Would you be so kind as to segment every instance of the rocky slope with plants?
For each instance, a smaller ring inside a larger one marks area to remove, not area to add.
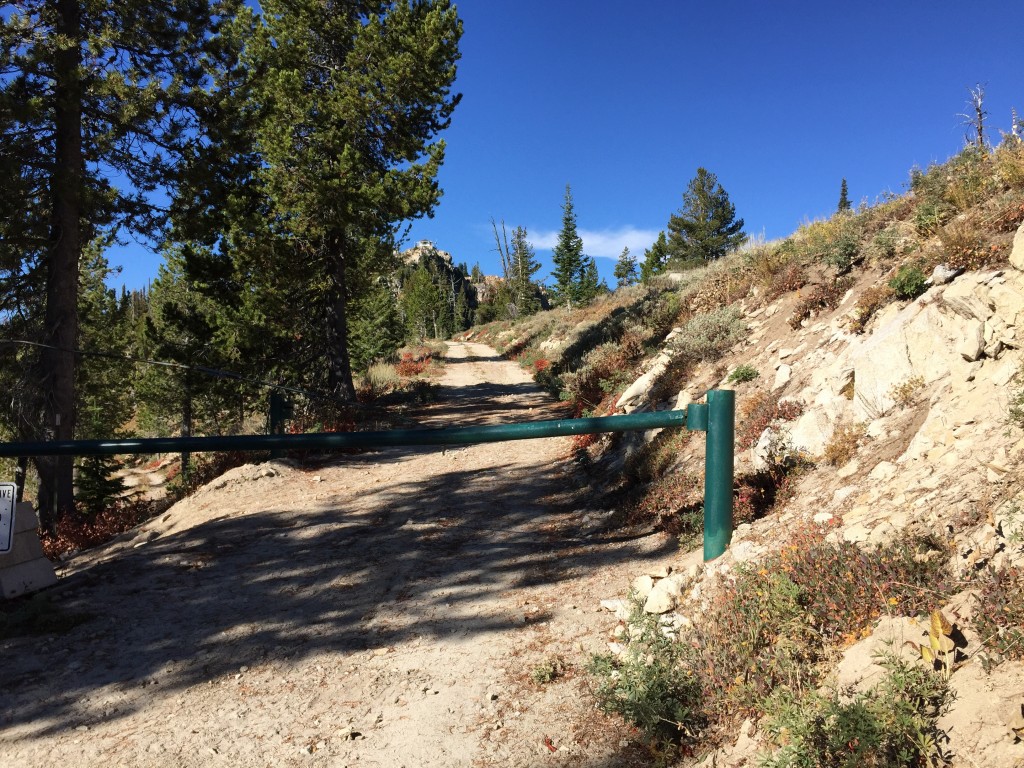
[[[736,530],[729,553],[708,564],[693,563],[700,534],[703,439],[674,430],[632,437],[578,438],[574,447],[618,524],[656,526],[680,536],[678,567],[643,571],[609,599],[608,652],[592,660],[600,704],[641,728],[664,764],[803,766],[824,765],[912,765],[1017,766],[1024,764],[1024,495],[1019,478],[1024,449],[1024,401],[1019,327],[1024,321],[1024,148],[1012,138],[993,152],[970,148],[943,165],[912,174],[911,193],[806,225],[788,239],[756,246],[697,270],[669,275],[617,292],[580,311],[546,313],[516,324],[494,324],[470,333],[515,358],[582,414],[683,407],[716,386],[737,390]]]

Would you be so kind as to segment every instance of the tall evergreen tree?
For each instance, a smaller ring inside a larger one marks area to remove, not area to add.
[[[459,97],[451,93],[462,23],[448,0],[386,2],[363,0],[326,12],[321,0],[265,0],[263,23],[249,49],[249,66],[260,74],[256,97],[264,109],[256,135],[264,166],[260,176],[268,195],[277,248],[265,258],[287,263],[288,282],[308,298],[304,306],[320,323],[328,388],[343,401],[355,398],[348,343],[349,310],[359,272],[372,268],[373,243],[393,246],[399,222],[430,214],[441,195],[436,176],[444,155],[444,143],[436,137],[448,124]]]
[[[0,137],[0,187],[11,193],[24,225],[4,226],[0,238],[16,248],[22,235],[31,238],[19,256],[24,274],[40,271],[46,276],[41,338],[45,345],[29,385],[40,405],[38,422],[19,424],[24,439],[71,439],[76,431],[75,350],[79,341],[79,268],[84,247],[102,233],[124,228],[150,233],[159,222],[147,195],[168,181],[182,145],[196,121],[188,96],[200,85],[202,70],[197,63],[222,14],[231,15],[230,6],[212,7],[208,0],[178,0],[153,8],[133,0],[87,3],[76,0],[20,0],[6,5],[0,24]],[[72,458],[40,458],[36,463],[40,479],[39,511],[42,525],[53,527],[58,511],[72,510]]]
[[[159,435],[178,434],[185,436],[221,433],[236,425],[242,407],[239,403],[242,394],[234,381],[211,375],[208,371],[233,370],[239,359],[238,351],[224,335],[230,327],[223,314],[223,308],[192,280],[185,269],[186,256],[179,250],[169,252],[149,295],[149,312],[145,318],[139,347],[143,357],[172,364],[168,366],[146,366],[141,371],[137,384],[140,401],[140,420],[145,428]],[[182,454],[182,471],[187,475],[189,468],[189,453]]]
[[[625,247],[617,260],[614,272],[614,276],[617,281],[617,287],[622,287],[632,285],[636,283],[638,278],[636,258],[630,252],[628,247]]]
[[[123,429],[132,416],[135,394],[133,390],[134,368],[128,357],[132,354],[132,332],[129,315],[130,305],[125,296],[121,301],[105,283],[112,272],[103,254],[104,242],[93,242],[85,251],[80,284],[79,305],[80,333],[79,345],[83,351],[76,377],[77,439],[108,439],[124,436]],[[96,514],[110,505],[123,489],[123,482],[113,475],[122,463],[116,456],[88,456],[79,460],[77,482],[79,490],[78,500],[87,513]]]
[[[653,277],[662,273],[665,269],[669,255],[668,243],[665,232],[661,231],[656,240],[651,247],[645,250],[645,257],[640,267],[640,278],[642,282],[646,283]]]
[[[376,285],[361,293],[353,304],[352,321],[349,326],[349,347],[353,366],[356,371],[365,371],[376,362],[390,358],[402,344],[406,336],[406,330],[403,324],[396,296],[387,280],[379,279]]]
[[[555,293],[558,300],[569,306],[580,299],[579,293],[580,281],[584,266],[583,243],[577,232],[576,217],[570,187],[567,183],[562,209],[562,226],[553,252],[555,287]]]
[[[542,266],[527,238],[527,230],[518,226],[513,233],[511,249],[509,284],[517,315],[524,316],[536,313],[541,308],[538,296],[538,288],[533,278]]]
[[[744,242],[745,236],[742,232],[744,220],[735,218],[735,207],[713,173],[699,166],[696,176],[689,183],[683,195],[683,205],[679,212],[671,216],[668,223],[668,248],[671,262],[684,266],[698,265],[718,259]]]
[[[837,210],[838,212],[843,213],[852,209],[852,205],[848,195],[847,179],[844,177],[841,182],[841,187]]]
[[[598,296],[608,291],[608,287],[604,280],[600,278],[595,258],[583,254],[579,278],[576,288],[576,299],[579,304],[584,305],[590,303]]]

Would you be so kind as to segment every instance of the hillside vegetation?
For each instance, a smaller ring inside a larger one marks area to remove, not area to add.
[[[737,389],[736,532],[731,550],[719,560],[678,573],[640,573],[617,611],[608,654],[593,659],[594,685],[603,707],[632,721],[647,734],[652,755],[663,763],[785,766],[1020,765],[1024,679],[1024,496],[1017,477],[1024,449],[1018,324],[1024,315],[1024,146],[1012,136],[994,151],[971,146],[944,164],[912,172],[910,192],[806,224],[785,240],[754,245],[697,269],[664,275],[602,297],[583,309],[553,311],[475,328],[460,337],[488,343],[532,371],[537,381],[585,415],[685,406],[715,386]],[[681,554],[696,545],[701,534],[702,438],[681,430],[633,436],[576,438],[573,448],[616,525],[657,526],[679,535]]]

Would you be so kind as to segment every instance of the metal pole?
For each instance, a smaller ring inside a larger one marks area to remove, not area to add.
[[[715,559],[724,553],[730,543],[733,527],[733,508],[735,392],[730,390],[712,390],[707,393],[708,417],[706,439],[704,517],[704,562]]]
[[[627,415],[452,428],[331,433],[225,436],[207,437],[64,441],[17,443],[0,443],[0,456],[85,455],[102,455],[191,451],[198,452],[241,450],[263,451],[268,450],[376,448],[398,446],[458,445],[562,436],[686,426],[686,411],[660,411]]]

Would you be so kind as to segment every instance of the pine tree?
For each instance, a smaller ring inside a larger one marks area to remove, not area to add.
[[[695,178],[690,181],[683,195],[683,205],[679,212],[671,216],[668,223],[668,249],[671,263],[681,266],[696,266],[718,259],[744,242],[746,236],[742,233],[743,219],[735,219],[735,207],[713,173],[699,166]]]
[[[852,210],[852,205],[848,196],[847,179],[844,177],[841,182],[841,187],[839,200],[837,210],[840,213],[846,212]]]
[[[635,258],[630,252],[628,247],[625,247],[619,257],[614,270],[614,276],[617,281],[617,287],[629,286],[635,284],[638,278],[637,263]]]
[[[517,315],[524,316],[536,313],[540,308],[537,285],[532,278],[542,268],[532,246],[527,239],[527,230],[518,226],[513,233],[511,249],[509,284]]]
[[[82,351],[76,377],[76,407],[78,416],[75,433],[76,439],[112,439],[127,436],[122,429],[132,416],[134,370],[130,360],[132,335],[128,320],[129,302],[119,300],[105,282],[112,272],[102,251],[109,242],[93,242],[85,251],[79,296],[80,344]],[[110,505],[124,489],[123,482],[113,474],[122,466],[117,456],[89,456],[80,460],[77,483],[79,489],[78,500],[88,514],[97,514]]]
[[[598,296],[609,291],[608,287],[604,280],[600,279],[595,259],[589,256],[583,255],[580,274],[576,289],[577,302],[581,305],[589,304]]]
[[[233,380],[211,375],[211,371],[235,371],[242,354],[234,340],[222,306],[207,296],[188,275],[184,265],[188,257],[180,249],[168,253],[149,295],[149,311],[144,321],[139,344],[141,356],[172,365],[148,365],[142,368],[136,386],[140,402],[140,422],[144,428],[159,435],[178,434],[185,437],[197,434],[218,434],[238,427],[238,417],[243,408],[239,384]],[[190,459],[189,453],[182,453],[182,471],[187,477]]]
[[[441,194],[435,179],[444,156],[444,144],[436,136],[447,127],[459,97],[451,93],[462,25],[448,0],[431,0],[413,3],[352,3],[327,12],[321,0],[264,0],[263,23],[248,50],[249,67],[260,74],[256,89],[257,102],[264,106],[256,136],[264,167],[259,177],[265,188],[279,248],[262,258],[284,262],[288,267],[273,270],[286,275],[291,291],[306,297],[304,307],[315,314],[325,359],[319,362],[327,371],[326,387],[343,401],[355,399],[348,345],[349,310],[356,283],[373,264],[363,256],[374,252],[374,243],[393,246],[399,223],[431,213]]]
[[[442,296],[428,268],[421,262],[402,285],[401,306],[409,337],[419,340],[439,337],[441,333],[438,323]]]
[[[568,306],[580,300],[579,291],[581,277],[584,267],[583,243],[578,234],[573,202],[570,186],[566,185],[563,207],[562,226],[553,253],[555,286],[554,290],[558,300]]]
[[[386,280],[379,280],[375,286],[361,295],[352,308],[353,321],[349,326],[349,345],[353,366],[356,371],[366,371],[372,364],[392,357],[405,339],[406,333],[396,297]]]
[[[234,5],[212,6],[205,0],[181,0],[164,5],[158,10],[131,0],[89,4],[76,0],[22,0],[7,4],[0,25],[0,173],[0,186],[26,222],[15,228],[32,233],[32,241],[18,257],[25,273],[46,273],[41,340],[45,343],[29,387],[38,401],[39,420],[15,425],[25,439],[71,439],[75,433],[75,350],[79,341],[79,268],[85,246],[102,234],[124,228],[151,234],[159,222],[159,212],[149,202],[148,193],[166,185],[197,118],[190,96],[201,84],[200,56],[215,35],[219,15],[232,15]],[[52,528],[59,512],[73,509],[72,457],[41,458],[36,461],[40,482],[39,509],[41,525]]]
[[[655,276],[664,272],[669,256],[668,243],[665,232],[661,231],[653,245],[645,251],[645,257],[640,267],[640,280],[645,283]]]

